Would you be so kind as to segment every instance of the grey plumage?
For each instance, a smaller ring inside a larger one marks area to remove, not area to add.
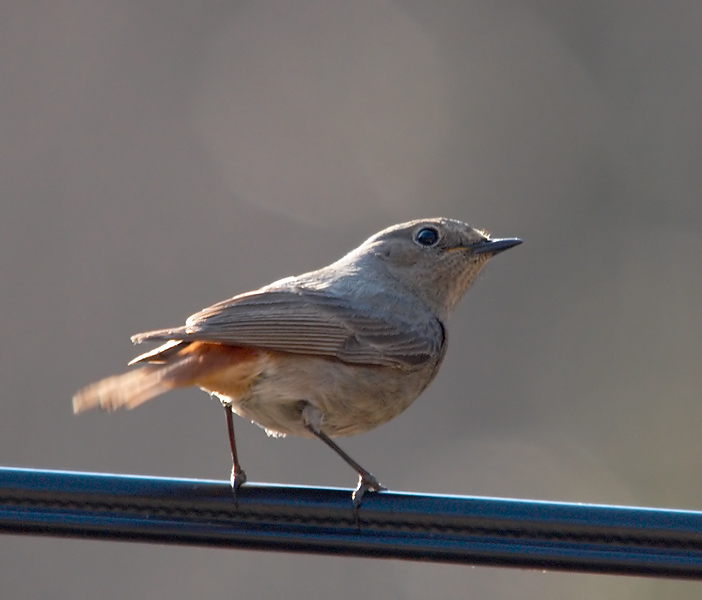
[[[381,231],[336,262],[315,271],[283,279],[255,291],[241,294],[192,315],[183,326],[133,335],[133,342],[165,342],[160,346],[137,357],[130,364],[147,363],[139,369],[92,384],[76,394],[73,405],[76,413],[97,406],[107,409],[131,408],[172,388],[195,385],[219,397],[226,408],[264,427],[270,435],[317,436],[337,451],[361,476],[355,505],[366,489],[382,489],[379,483],[331,441],[330,437],[361,433],[390,420],[410,405],[435,376],[446,352],[445,322],[461,297],[490,257],[521,242],[517,239],[491,240],[487,234],[459,221],[439,218],[407,222]],[[231,480],[236,489],[246,478],[238,464],[230,411],[228,417],[234,467]]]

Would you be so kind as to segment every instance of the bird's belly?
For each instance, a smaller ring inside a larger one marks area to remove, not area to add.
[[[345,436],[367,431],[390,420],[406,409],[429,383],[435,370],[434,365],[421,365],[411,369],[382,366],[353,365],[327,358],[266,351],[262,368],[245,393],[230,395],[224,390],[210,390],[231,400],[235,412],[261,426],[271,435],[293,435],[312,437],[302,418],[302,411],[309,403],[322,412],[321,428],[328,436]]]

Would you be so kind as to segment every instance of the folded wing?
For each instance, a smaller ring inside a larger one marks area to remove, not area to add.
[[[352,307],[348,300],[330,295],[322,291],[293,288],[279,290],[263,290],[240,295],[212,306],[190,317],[183,327],[142,333],[132,337],[135,343],[150,341],[202,341],[332,357],[349,363],[406,367],[417,365],[440,355],[444,340],[444,329],[439,320],[427,317],[423,311],[399,311],[390,304],[379,309],[378,305],[358,306],[356,301]]]

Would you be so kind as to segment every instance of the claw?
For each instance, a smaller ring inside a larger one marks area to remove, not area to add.
[[[230,480],[233,495],[235,504],[238,509],[238,491],[241,486],[247,481],[247,477],[245,472],[238,466],[234,466],[231,473]]]
[[[372,474],[366,472],[365,476],[360,474],[358,484],[352,493],[353,509],[353,514],[354,520],[357,525],[359,524],[359,516],[358,511],[364,495],[367,491],[376,492],[386,491],[388,489],[380,483]]]

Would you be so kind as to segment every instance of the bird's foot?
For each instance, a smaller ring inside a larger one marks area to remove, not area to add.
[[[380,483],[371,473],[366,472],[363,474],[359,474],[359,479],[357,487],[354,490],[352,494],[354,520],[358,525],[358,510],[364,495],[367,491],[376,492],[386,491],[388,489]]]
[[[230,479],[231,486],[232,488],[232,492],[236,506],[238,507],[238,491],[241,486],[247,481],[247,477],[245,472],[237,465],[232,468]]]

